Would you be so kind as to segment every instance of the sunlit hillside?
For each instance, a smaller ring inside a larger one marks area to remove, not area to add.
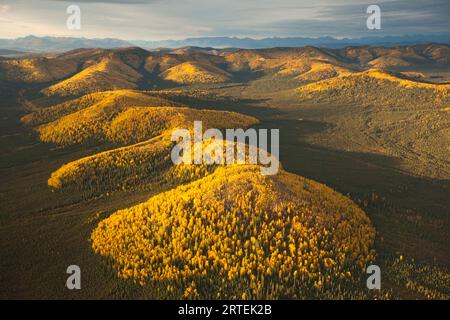
[[[90,106],[61,117],[51,122],[42,125],[37,128],[41,141],[50,142],[60,145],[83,144],[90,144],[102,142],[108,142],[118,144],[125,144],[134,143],[160,135],[169,130],[177,127],[190,128],[194,120],[203,119],[205,125],[215,128],[226,128],[225,124],[232,124],[245,127],[255,122],[254,118],[227,112],[200,110],[178,107],[165,107],[153,106],[156,98],[143,94],[126,91],[124,95],[116,94]]]
[[[82,68],[84,64],[97,59],[105,52],[105,50],[97,49],[78,49],[54,56],[46,57],[33,58],[18,60],[0,61],[0,67],[1,75],[6,80],[16,82],[37,83],[42,82],[46,82],[64,79],[78,72],[80,68]]]
[[[70,78],[52,86],[44,90],[44,94],[48,95],[71,96],[107,90],[122,89],[132,89],[137,88],[137,82],[141,79],[142,75],[113,55],[109,56],[111,57],[104,58],[99,62],[87,68]]]
[[[57,119],[83,109],[96,105],[110,105],[115,106],[119,109],[123,107],[136,106],[170,106],[175,104],[175,103],[158,95],[158,96],[150,94],[145,92],[128,90],[116,90],[112,91],[107,91],[90,94],[88,94],[76,99],[69,100],[65,102],[48,107],[38,109],[33,112],[26,115],[21,119],[23,123],[31,126],[35,126],[55,121]]]
[[[186,168],[186,172],[166,171],[171,168],[170,152],[173,144],[170,140],[172,129],[179,128],[192,129],[195,120],[202,120],[204,129],[209,128],[244,128],[259,122],[255,118],[232,112],[193,109],[184,107],[130,107],[107,104],[96,104],[92,106],[62,117],[55,121],[38,127],[41,140],[64,146],[72,144],[83,144],[107,142],[117,145],[131,145],[99,153],[70,162],[54,172],[48,182],[51,187],[62,190],[71,189],[80,190],[89,194],[98,194],[102,192],[133,188],[144,183],[161,179],[165,174],[174,181],[195,178],[203,172],[190,172],[191,168]]]
[[[66,164],[51,174],[51,176],[48,181],[48,185],[56,190],[71,191],[79,191],[83,196],[90,197],[112,191],[133,189],[142,184],[153,182],[161,177],[170,164],[170,151],[172,144],[166,137],[158,137],[152,140],[95,154]]]
[[[432,104],[432,106],[438,106],[444,104],[448,104],[449,100],[450,85],[438,85],[404,79],[388,73],[375,69],[370,69],[367,71],[349,74],[345,73],[340,76],[312,83],[301,87],[297,90],[302,98],[315,99],[319,101],[326,99],[330,101],[357,101],[362,104],[366,105],[371,104],[376,104],[380,107],[392,106],[419,107],[425,104]]]
[[[162,76],[165,80],[169,80],[178,83],[186,84],[205,83],[220,83],[225,82],[229,80],[231,75],[225,71],[218,68],[212,65],[202,64],[197,63],[193,62],[185,62],[169,69],[164,72]]]
[[[313,63],[307,71],[297,76],[296,79],[303,80],[301,81],[315,82],[326,79],[335,77],[341,75],[349,74],[351,71],[342,67],[336,66],[331,65],[333,64],[317,63]]]
[[[269,73],[276,73],[290,75],[299,75],[310,70],[313,65],[329,64],[330,63],[337,65],[341,64],[332,53],[327,52],[320,49],[309,47],[303,48],[286,48],[282,49],[278,48],[254,50],[241,50],[224,55],[227,61],[231,70],[239,71],[243,70],[258,71],[263,71]]]
[[[220,168],[207,177],[154,197],[147,202],[131,208],[119,211],[100,223],[92,235],[92,246],[96,252],[112,260],[114,267],[122,278],[131,279],[144,285],[148,283],[159,290],[154,295],[170,297],[201,298],[303,298],[314,297],[327,290],[339,295],[339,286],[350,281],[353,274],[359,274],[373,258],[371,250],[375,233],[366,215],[350,200],[322,185],[295,175],[282,172],[272,177],[260,175],[258,167],[244,166]]]
[[[151,55],[146,59],[145,66],[145,70],[152,73],[160,73],[165,71],[171,68],[184,62],[185,62],[184,59],[176,55],[170,54],[165,54],[161,55]]]
[[[317,81],[332,77],[343,72],[349,72],[365,70],[375,67],[401,72],[415,71],[414,69],[426,67],[435,71],[423,76],[424,79],[435,81],[435,73],[441,72],[443,67],[448,66],[448,45],[418,45],[392,48],[375,47],[351,47],[343,49],[321,49],[312,47],[296,48],[279,48],[248,50],[222,50],[187,48],[151,52],[138,48],[126,48],[110,50],[98,49],[79,49],[51,57],[4,61],[0,62],[1,77],[5,80],[16,82],[56,82],[41,91],[49,96],[78,96],[88,93],[119,89],[151,89],[162,85],[211,84],[231,81],[243,73],[252,73],[256,76],[275,74],[296,78],[300,81]]]
[[[447,45],[431,44],[426,45],[406,46],[389,48],[381,47],[371,47],[367,46],[359,47],[350,47],[337,50],[337,55],[362,63],[381,68],[392,68],[417,67],[437,65],[445,65],[449,62],[448,57],[450,53],[450,49]]]

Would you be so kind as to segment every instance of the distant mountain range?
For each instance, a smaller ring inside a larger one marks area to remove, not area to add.
[[[105,48],[128,47],[133,45],[129,42],[116,39],[92,39],[68,37],[38,37],[30,35],[30,36],[13,39],[0,39],[0,49],[5,49],[29,52],[59,52],[71,50],[79,48]]]
[[[278,47],[294,47],[311,46],[331,48],[341,48],[354,45],[382,45],[391,46],[433,42],[436,43],[450,44],[450,32],[449,34],[430,36],[420,36],[380,37],[369,37],[354,39],[347,38],[339,39],[331,37],[308,38],[306,37],[289,37],[285,38],[275,37],[259,39],[230,37],[210,37],[190,38],[182,40],[150,41],[132,41],[133,44],[146,48],[156,48],[160,47],[169,48],[175,48],[187,46],[222,48],[233,48],[254,49]]]
[[[30,36],[13,39],[0,39],[0,49],[15,50],[29,52],[60,52],[80,48],[119,48],[124,47],[137,46],[148,49],[165,48],[176,48],[189,46],[221,48],[235,48],[252,49],[278,47],[291,47],[312,46],[330,48],[342,48],[348,46],[365,45],[392,46],[425,43],[435,43],[450,44],[450,32],[445,34],[427,35],[396,36],[378,37],[348,38],[339,39],[331,37],[308,38],[306,37],[291,37],[285,38],[275,37],[260,39],[229,37],[207,37],[189,38],[182,40],[145,41],[141,40],[129,41],[108,38],[102,39],[94,39],[67,37],[42,37]]]

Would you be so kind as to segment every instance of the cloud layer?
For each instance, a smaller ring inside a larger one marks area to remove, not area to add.
[[[313,1],[287,0],[134,0],[129,1],[109,0],[70,0],[40,0],[36,1],[16,0],[0,0],[0,38],[13,38],[30,34],[39,35],[57,35],[95,37],[112,37],[130,40],[141,39],[149,40],[178,39],[189,37],[209,36],[270,37],[302,36],[315,37],[322,36],[349,37],[439,33],[450,31],[450,0],[385,0],[381,1],[369,0],[317,0]],[[70,30],[66,29],[67,5],[77,4],[81,7],[82,17],[82,30]],[[370,30],[366,29],[367,7],[371,4],[378,4],[382,12],[382,30]]]

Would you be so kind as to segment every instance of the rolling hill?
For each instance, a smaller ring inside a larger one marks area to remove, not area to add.
[[[414,71],[421,71],[421,80],[436,82],[437,77],[449,77],[444,71],[449,62],[447,57],[449,52],[448,46],[432,44],[389,48],[377,47],[351,47],[343,49],[328,49],[311,47],[295,48],[279,48],[248,50],[210,50],[187,48],[151,52],[138,48],[100,49],[83,49],[75,50],[53,56],[16,60],[0,61],[1,78],[9,82],[53,83],[41,91],[47,96],[79,96],[89,93],[121,89],[150,89],[193,84],[214,84],[234,81],[244,74],[250,79],[256,79],[265,76],[281,76],[301,82],[313,82],[336,76],[341,73],[366,71],[372,68],[393,72],[402,72],[405,76]]]
[[[114,91],[91,95],[41,110],[22,119],[25,122],[36,124],[42,123],[37,128],[41,141],[50,142],[63,146],[74,144],[94,144],[102,142],[107,142],[117,144],[129,144],[152,138],[178,126],[189,128],[193,125],[194,120],[204,118],[205,125],[222,128],[226,124],[233,124],[247,126],[256,120],[247,116],[231,113],[207,110],[199,110],[180,107],[168,107],[176,103],[149,94],[133,91],[123,90],[125,91]],[[69,110],[70,105],[77,108]],[[80,101],[87,103],[80,106]],[[220,119],[222,114],[227,119]]]
[[[231,77],[231,75],[225,71],[213,65],[204,64],[200,64],[195,62],[186,62],[170,68],[160,75],[164,78],[163,79],[172,81],[177,83],[184,84],[209,83],[221,83],[229,81]]]
[[[134,56],[127,56],[130,60],[125,60],[118,54],[112,53],[103,58],[98,62],[84,69],[75,75],[67,79],[49,87],[42,92],[49,96],[77,96],[89,93],[108,90],[129,89],[134,89],[138,88],[138,83],[143,76],[136,70],[142,62],[136,61]]]
[[[408,108],[415,106],[421,106],[426,103],[436,106],[448,103],[449,95],[450,85],[440,85],[414,81],[407,79],[401,78],[392,74],[375,69],[370,69],[363,72],[347,73],[343,73],[339,76],[332,77],[299,87],[298,92],[304,97],[310,94],[312,99],[315,94],[322,95],[328,99],[338,99],[359,100],[360,103],[368,104],[372,103],[377,104],[381,107],[388,105],[408,106]],[[375,94],[378,92],[389,92],[390,96]],[[417,95],[418,90],[424,94]],[[394,93],[397,97],[392,100]]]
[[[154,94],[150,94],[146,92],[127,90],[116,90],[112,91],[107,91],[90,94],[88,94],[76,99],[72,99],[52,106],[38,109],[22,117],[21,120],[25,125],[35,126],[54,121],[62,117],[92,106],[95,105],[112,105],[118,108],[133,106],[159,106],[161,105],[170,106],[174,104],[174,102]]]
[[[61,80],[75,74],[84,68],[84,64],[88,64],[97,59],[105,52],[100,49],[78,49],[55,55],[49,54],[48,56],[4,61],[0,61],[0,69],[3,80],[13,82],[38,83],[56,81]]]
[[[388,68],[401,69],[407,67],[419,67],[437,65],[448,65],[449,62],[448,57],[450,52],[450,48],[446,45],[429,44],[427,45],[404,46],[391,48],[375,47],[350,47],[339,50],[336,51],[339,56],[366,64],[379,68]]]
[[[228,166],[217,170],[213,173],[199,180],[151,198],[146,202],[130,208],[118,211],[100,223],[91,235],[93,250],[111,261],[120,277],[158,288],[158,295],[182,298],[222,298],[227,299],[250,298],[265,299],[314,297],[319,292],[334,289],[337,296],[338,284],[349,281],[353,273],[359,273],[373,258],[371,248],[374,237],[374,230],[364,212],[343,196],[322,185],[289,173],[282,172],[275,176],[261,176],[258,167],[246,166]]]

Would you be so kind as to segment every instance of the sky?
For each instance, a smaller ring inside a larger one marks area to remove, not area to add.
[[[228,36],[260,38],[271,37],[310,37],[331,36],[339,38],[346,37],[353,38],[371,36],[430,34],[450,32],[450,0],[315,0],[311,1],[295,0],[134,0],[127,1],[111,0],[0,0],[0,38],[15,38],[29,35],[44,36],[65,36],[95,38],[117,38],[125,40],[156,40],[181,39],[192,37]],[[381,30],[370,30],[366,27],[367,7],[373,3],[381,8]],[[81,30],[69,30],[66,25],[66,21],[69,16],[66,12],[68,5],[77,4],[81,10]]]

